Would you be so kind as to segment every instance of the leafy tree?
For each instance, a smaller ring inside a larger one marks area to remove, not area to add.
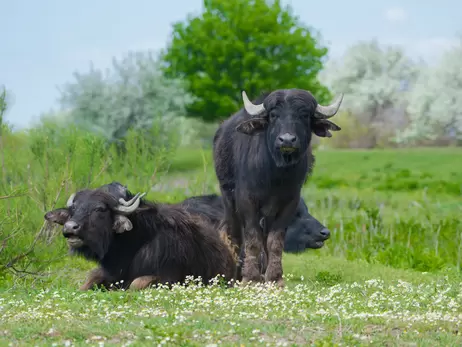
[[[204,12],[196,17],[190,15],[184,22],[174,23],[172,39],[163,55],[166,76],[188,79],[191,93],[197,97],[196,101],[188,106],[188,115],[210,121],[225,118],[242,106],[241,91],[245,89],[250,98],[254,98],[263,92],[281,88],[301,88],[311,91],[320,103],[330,101],[329,91],[318,81],[317,75],[322,68],[327,49],[319,45],[312,29],[301,23],[289,6],[283,7],[279,0],[268,2],[264,0],[204,0]]]
[[[434,141],[440,139],[451,139],[462,144],[462,38],[459,45],[444,53],[439,64],[433,67],[428,67],[424,69],[417,83],[410,96],[408,108],[408,112],[410,116],[410,125],[402,132],[398,135],[398,141],[402,142],[427,141]]]
[[[185,106],[194,99],[186,92],[183,81],[173,79],[168,79],[164,77],[159,67],[159,62],[149,53],[138,52],[129,54],[119,61],[113,58],[113,71],[109,70],[105,73],[92,67],[88,73],[74,73],[75,82],[65,85],[60,99],[62,107],[69,112],[72,121],[83,127],[101,134],[111,142],[116,141],[124,137],[131,128],[141,132],[156,128],[158,136],[151,139],[160,143],[168,143],[179,117],[185,114]]]

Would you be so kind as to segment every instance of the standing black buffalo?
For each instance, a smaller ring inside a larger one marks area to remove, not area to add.
[[[285,237],[285,230],[293,218],[300,199],[300,192],[303,184],[311,171],[314,160],[310,145],[312,133],[322,137],[331,137],[330,130],[337,131],[341,128],[326,119],[336,115],[344,95],[330,106],[320,106],[309,91],[297,89],[275,90],[252,104],[243,91],[244,108],[220,124],[213,141],[213,150],[215,170],[219,182],[225,209],[225,224],[234,244],[238,245],[238,254],[244,244],[246,257],[242,271],[242,282],[259,282],[261,278],[259,267],[259,259],[263,249],[268,256],[268,264],[265,274],[265,281],[275,281],[278,285],[283,286],[282,255]],[[240,268],[235,277],[240,280]]]
[[[88,189],[80,191],[70,197],[65,208],[60,208],[47,212],[44,217],[48,221],[63,225],[63,234],[72,252],[99,263],[99,268],[93,270],[88,279],[81,289],[88,290],[94,285],[108,287],[111,283],[122,282],[122,288],[129,288],[141,289],[156,283],[183,283],[187,276],[201,277],[204,283],[218,275],[223,275],[228,281],[233,278],[236,264],[234,254],[229,244],[221,238],[211,223],[196,214],[191,214],[179,205],[157,204],[142,200],[143,194],[132,194],[119,184],[109,184],[93,190]]]
[[[285,238],[284,251],[288,253],[298,253],[302,252],[306,249],[317,249],[322,247],[324,243],[330,236],[330,231],[321,223],[309,213],[308,208],[303,198],[301,197],[294,217],[287,228]],[[193,213],[197,213],[207,218],[216,225],[220,224],[224,216],[224,212],[223,201],[220,195],[213,194],[194,196],[186,199],[181,203],[187,210]]]

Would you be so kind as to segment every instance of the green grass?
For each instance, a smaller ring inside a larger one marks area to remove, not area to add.
[[[135,136],[127,140],[130,156],[120,156],[95,136],[68,129],[59,132],[39,128],[30,133],[4,135],[1,156],[0,212],[3,217],[0,225],[0,345],[63,345],[98,345],[101,341],[106,345],[156,345],[164,341],[165,345],[202,346],[210,344],[237,345],[369,345],[462,345],[458,322],[462,320],[462,223],[460,219],[462,212],[462,150],[457,148],[382,150],[315,150],[316,166],[302,193],[312,214],[330,228],[332,236],[323,248],[298,255],[284,255],[283,264],[288,287],[282,291],[271,288],[179,288],[172,291],[154,289],[141,292],[102,292],[80,293],[77,289],[94,264],[81,259],[69,257],[59,229],[44,226],[43,216],[46,211],[64,204],[71,192],[84,187],[94,187],[115,180],[127,184],[131,191],[148,191],[147,198],[165,202],[177,202],[191,195],[219,192],[210,150],[181,148],[174,152],[154,149]]]
[[[462,337],[459,332],[462,313],[462,296],[461,277],[454,273],[441,274],[421,273],[409,270],[397,270],[381,265],[372,265],[362,261],[352,261],[331,257],[325,257],[312,252],[302,256],[288,255],[284,257],[287,286],[284,290],[266,287],[224,289],[217,285],[206,287],[194,285],[172,289],[151,289],[140,292],[80,292],[76,290],[78,275],[69,281],[56,282],[42,288],[38,286],[19,286],[0,294],[0,313],[2,317],[0,344],[46,345],[67,343],[71,345],[97,345],[100,341],[107,345],[156,345],[163,342],[167,345],[200,346],[218,344],[226,346],[247,345],[300,345],[333,346],[339,344],[353,346],[371,344],[379,346],[417,344],[421,346],[454,346],[462,344]]]
[[[386,264],[398,268],[411,268],[422,271],[439,270],[449,265],[461,269],[462,259],[462,222],[460,218],[462,210],[462,162],[455,159],[462,156],[462,150],[458,148],[421,148],[401,150],[375,150],[365,151],[342,150],[316,151],[316,166],[302,193],[311,212],[332,231],[332,238],[320,252],[349,259],[365,259],[370,262]],[[167,201],[178,201],[187,195],[219,192],[210,151],[181,150],[180,158],[188,158],[187,162],[197,165],[187,165],[188,171],[175,160],[172,164],[173,172],[162,179],[162,186],[152,195]]]

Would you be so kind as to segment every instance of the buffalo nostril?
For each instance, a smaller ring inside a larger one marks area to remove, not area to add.
[[[327,237],[326,238],[330,236],[330,231],[326,228],[325,228],[321,230],[320,233],[323,237]]]
[[[293,135],[288,133],[285,133],[285,134],[278,136],[278,141],[281,143],[293,143],[297,140],[296,136]]]
[[[80,227],[81,226],[77,223],[73,221],[68,221],[64,224],[63,233],[65,236],[74,235],[79,231]]]

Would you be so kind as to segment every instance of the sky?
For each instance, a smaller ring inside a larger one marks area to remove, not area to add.
[[[203,0],[172,0],[168,1],[142,0],[119,1],[115,0],[79,1],[46,0],[34,1],[18,0],[12,1],[0,0],[1,17],[0,28],[2,35],[0,46],[0,84],[12,93],[12,105],[5,118],[17,128],[27,126],[45,112],[58,109],[59,86],[72,81],[74,71],[87,72],[92,61],[96,68],[110,68],[112,57],[120,57],[130,50],[157,50],[165,46],[171,33],[172,23],[186,18],[189,13],[200,14]],[[318,30],[329,49],[329,57],[340,58],[347,47],[361,40],[377,39],[380,43],[402,45],[411,57],[423,59],[432,64],[436,62],[443,51],[455,45],[458,34],[462,34],[462,0],[404,0],[400,1],[370,0],[320,0],[316,1],[302,0],[281,1],[290,5],[303,22]]]

